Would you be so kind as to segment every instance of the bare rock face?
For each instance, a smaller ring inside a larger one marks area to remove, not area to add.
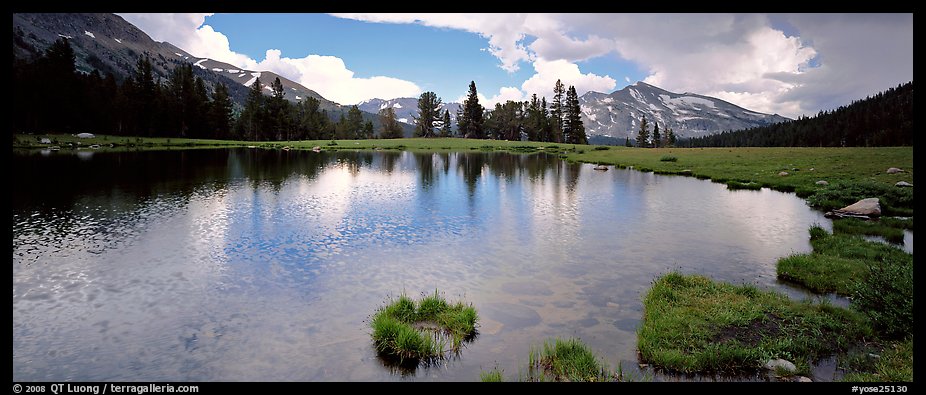
[[[826,214],[827,216],[846,217],[861,217],[866,218],[873,217],[877,217],[881,215],[881,210],[878,198],[866,198],[868,199],[863,199],[853,204],[837,210],[834,210]]]
[[[890,167],[892,168],[887,169],[886,173],[889,174],[893,174],[900,173],[904,172],[904,170],[894,167]]]

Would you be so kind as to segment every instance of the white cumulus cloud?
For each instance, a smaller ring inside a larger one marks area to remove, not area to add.
[[[582,73],[577,64],[564,60],[547,61],[539,58],[534,63],[535,74],[522,84],[522,90],[528,94],[536,94],[540,97],[544,96],[549,99],[553,97],[554,83],[559,79],[565,87],[574,86],[579,96],[589,91],[610,92],[615,88],[616,81],[607,75],[601,76],[590,73]]]
[[[231,50],[228,38],[205,23],[205,18],[213,14],[201,13],[199,14],[120,14],[123,18],[139,27],[157,41],[167,41],[195,56],[209,58],[228,63],[243,69],[262,71],[271,71],[301,84],[317,92],[327,99],[343,104],[354,104],[367,99],[417,96],[422,90],[413,82],[386,76],[356,77],[354,72],[348,69],[342,58],[312,54],[302,58],[290,58],[282,56],[282,52],[277,49],[266,50],[265,58],[259,61]]]
[[[532,62],[537,73],[524,82],[520,90],[525,94],[552,90],[549,78],[574,79],[577,90],[592,89],[607,92],[609,78],[580,72],[577,63],[611,53],[634,64],[647,74],[644,81],[671,91],[713,95],[753,110],[795,117],[842,105],[912,79],[912,14],[805,14],[791,15],[731,14],[568,14],[334,14],[343,17],[373,22],[410,23],[475,32],[488,39],[489,51],[499,59],[501,68],[510,71],[519,70],[519,62]],[[541,70],[549,67],[565,74],[555,77]]]
[[[334,56],[309,55],[303,58],[294,58],[282,57],[282,52],[278,49],[266,50],[265,59],[256,65],[256,69],[272,71],[298,82],[304,86],[317,91],[325,97],[336,102],[344,104],[353,104],[372,98],[412,97],[417,96],[421,93],[421,89],[414,83],[400,79],[383,76],[376,76],[365,78],[357,78],[352,71],[347,68],[343,60]]]

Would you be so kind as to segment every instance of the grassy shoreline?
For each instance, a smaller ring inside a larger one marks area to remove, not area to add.
[[[681,274],[674,272],[658,278],[644,298],[644,313],[642,325],[638,331],[638,346],[642,360],[662,369],[686,373],[710,372],[735,373],[760,369],[769,359],[782,358],[792,361],[797,367],[797,373],[808,374],[811,361],[845,350],[872,334],[872,330],[863,316],[855,312],[830,305],[794,301],[782,294],[770,291],[763,291],[751,285],[735,285],[714,281],[702,276]]]
[[[223,140],[134,137],[99,135],[91,139],[82,139],[66,134],[40,135],[25,135],[13,135],[13,149],[37,149],[57,145],[64,149],[84,148],[94,144],[100,145],[102,151],[120,148],[149,149],[254,147],[259,148],[309,150],[316,146],[326,150],[344,150],[397,149],[415,151],[466,151],[475,150],[555,153],[570,161],[601,164],[671,175],[691,176],[729,185],[733,188],[748,188],[765,187],[786,192],[794,192],[803,198],[828,187],[815,184],[820,180],[827,181],[831,186],[836,183],[873,183],[892,187],[899,181],[913,182],[913,147],[875,147],[817,148],[813,147],[725,148],[667,148],[645,149],[609,146],[578,145],[523,141],[481,140],[454,138],[418,138],[355,140],[320,140],[264,142]],[[886,174],[888,167],[899,167],[905,172],[894,174]],[[39,138],[48,137],[54,144],[39,144]]]

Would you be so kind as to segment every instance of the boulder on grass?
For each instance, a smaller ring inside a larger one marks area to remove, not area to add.
[[[894,167],[890,167],[892,168],[888,168],[886,172],[888,174],[893,174],[900,173],[904,172],[904,170]]]
[[[788,176],[789,174],[789,173],[785,171],[780,171],[782,172],[778,173],[778,176]]]
[[[826,213],[826,216],[831,217],[853,217],[862,218],[879,217],[881,214],[880,204],[878,198],[866,198],[846,207]]]
[[[909,183],[905,181],[900,181],[895,184],[896,187],[913,187],[913,184]]]
[[[772,359],[767,361],[765,365],[766,369],[774,371],[781,371],[789,373],[793,373],[797,371],[796,366],[792,362],[782,359]]]
[[[830,184],[827,181],[823,180],[819,180],[814,184],[821,186],[826,186]]]

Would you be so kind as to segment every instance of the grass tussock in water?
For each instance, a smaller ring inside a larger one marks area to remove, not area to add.
[[[644,312],[642,324],[638,332],[638,347],[642,360],[659,368],[686,373],[705,372],[735,373],[758,370],[768,359],[783,358],[797,364],[799,373],[808,373],[810,361],[847,349],[872,332],[863,315],[825,303],[796,302],[779,293],[762,291],[751,285],[735,285],[714,281],[702,276],[673,273],[660,276],[644,298]]]
[[[889,262],[909,262],[912,266],[912,255],[894,247],[878,242],[868,241],[851,234],[831,234],[821,227],[813,226],[810,230],[810,241],[814,251],[809,254],[798,254],[779,259],[777,266],[777,274],[780,279],[797,283],[815,292],[822,293],[834,292],[843,295],[853,295],[853,287],[865,279],[873,267],[880,267]],[[834,220],[834,229],[840,228],[837,224],[845,220]]]
[[[528,376],[525,381],[559,381],[582,382],[611,381],[618,378],[608,370],[604,363],[600,362],[588,346],[578,339],[557,339],[546,341],[541,348],[532,348],[529,355]]]
[[[760,190],[762,187],[762,185],[758,183],[750,181],[746,182],[735,180],[726,181],[727,188],[731,190]]]
[[[648,376],[638,377],[625,375],[619,365],[617,372],[610,371],[606,363],[602,362],[584,342],[576,338],[564,339],[556,338],[547,341],[540,347],[531,347],[528,357],[528,362],[526,375],[523,370],[519,373],[518,381],[539,382],[555,381],[560,382],[588,382],[650,380]],[[500,382],[505,380],[502,372],[497,366],[489,371],[482,371],[479,378],[483,382]]]
[[[856,218],[841,218],[833,221],[833,227],[834,233],[847,234],[853,234],[875,236],[881,237],[890,243],[901,244],[904,242],[904,234],[903,230],[907,223],[902,221],[886,218],[884,221],[880,220],[874,220],[870,221]],[[912,228],[912,219],[908,225]]]
[[[471,339],[476,335],[477,313],[473,306],[458,302],[453,304],[449,303],[435,290],[434,294],[425,296],[417,302],[403,295],[377,310],[370,320],[373,341],[378,352],[384,355],[397,358],[401,361],[425,361],[442,358],[446,352],[458,352],[465,340]]]
[[[489,371],[484,371],[480,373],[480,382],[504,382],[502,371],[497,367]]]

